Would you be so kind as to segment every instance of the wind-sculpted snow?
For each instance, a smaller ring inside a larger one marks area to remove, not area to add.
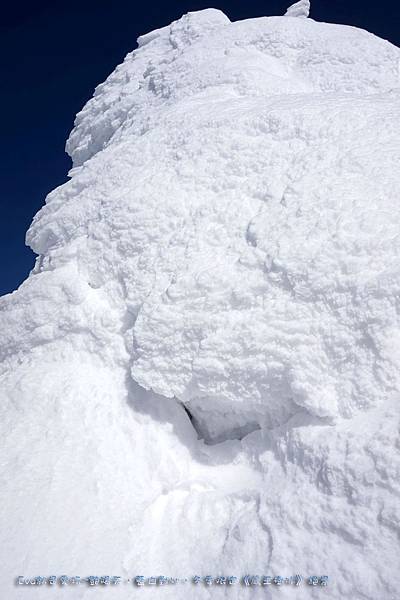
[[[77,116],[74,129],[67,143],[67,149],[77,167],[111,143],[127,135],[132,142],[132,136],[141,136],[165,119],[183,111],[180,102],[191,99],[197,104],[202,102],[203,106],[213,102],[213,95],[222,102],[242,98],[255,98],[262,105],[262,98],[279,95],[325,92],[355,92],[363,95],[397,89],[399,85],[399,50],[386,42],[356,28],[315,22],[310,20],[300,22],[276,17],[255,19],[232,23],[219,11],[211,9],[189,14],[170,26],[139,38],[139,49],[127,55],[124,61],[95,92],[94,96]]]
[[[4,472],[8,494],[2,513],[10,521],[4,543],[3,567],[11,571],[113,570],[119,575],[162,574],[179,576],[257,572],[318,574],[331,576],[329,595],[333,600],[393,600],[399,585],[400,483],[398,396],[400,381],[399,305],[400,289],[400,174],[400,51],[390,44],[356,28],[319,23],[305,18],[271,17],[231,23],[221,12],[212,9],[188,14],[169,26],[138,38],[139,48],[127,56],[78,115],[66,147],[74,162],[70,181],[50,193],[27,234],[27,242],[39,256],[34,270],[18,291],[1,299],[3,440],[11,462]],[[184,587],[151,591],[167,598],[205,598],[225,595],[224,590]],[[269,598],[274,590],[255,588],[251,596]],[[226,589],[226,597],[239,598],[245,591],[239,587]],[[282,586],[280,598],[293,598],[297,591]],[[301,598],[320,596],[311,588],[303,588]],[[6,592],[9,599],[19,598],[19,587]],[[124,590],[109,590],[108,597],[123,597]],[[71,598],[87,598],[83,587]],[[50,593],[34,590],[35,599]]]
[[[301,0],[295,3],[289,7],[284,16],[295,17],[303,17],[308,18],[310,11],[310,0]]]

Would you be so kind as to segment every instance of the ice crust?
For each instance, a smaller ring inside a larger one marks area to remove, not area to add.
[[[0,299],[2,432],[2,583],[8,600],[20,600],[26,591],[9,583],[14,575],[57,574],[186,575],[266,573],[330,575],[330,600],[395,600],[400,584],[400,451],[398,405],[400,374],[399,300],[400,212],[400,49],[358,28],[283,17],[261,18],[232,23],[221,11],[210,9],[187,14],[171,25],[144,35],[78,115],[66,147],[73,161],[69,182],[50,193],[27,233],[27,242],[38,255],[34,270],[17,291]],[[238,586],[227,590],[199,587],[151,588],[151,598],[274,597],[268,588],[246,590]],[[280,588],[280,598],[320,598],[321,590]],[[92,589],[56,590],[59,598],[87,599]],[[126,597],[127,588],[104,591],[108,599]],[[49,589],[29,589],[34,599],[48,598]]]

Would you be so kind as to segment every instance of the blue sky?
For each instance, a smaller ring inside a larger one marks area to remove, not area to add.
[[[35,257],[32,251],[24,245],[25,233],[34,215],[43,203],[47,193],[67,179],[70,160],[64,151],[65,141],[73,124],[74,116],[91,96],[96,85],[102,81],[135,45],[136,38],[141,34],[169,23],[190,10],[197,10],[211,6],[223,10],[231,20],[284,13],[291,0],[201,1],[193,0],[171,1],[158,4],[122,0],[104,1],[81,0],[58,3],[39,1],[29,3],[19,2],[3,7],[0,28],[0,54],[2,81],[1,107],[2,127],[0,163],[1,167],[0,272],[0,295],[14,291],[26,277],[33,266]],[[400,6],[397,0],[312,0],[312,17],[316,20],[349,24],[364,28],[400,46]]]

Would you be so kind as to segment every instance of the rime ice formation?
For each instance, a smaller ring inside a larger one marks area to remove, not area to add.
[[[296,17],[300,17],[307,18],[310,12],[310,0],[299,0],[299,1],[290,6],[284,16]]]
[[[399,50],[387,42],[355,28],[282,17],[262,18],[232,23],[220,11],[210,9],[186,15],[169,26],[144,35],[78,115],[66,147],[74,162],[70,181],[50,193],[27,233],[27,242],[38,255],[34,271],[15,293],[1,298],[2,497],[1,501],[2,597],[18,600],[24,595],[12,577],[59,574],[165,575],[169,576],[271,574],[330,575],[329,600],[390,600],[397,598],[400,581],[399,339],[400,155]],[[239,586],[211,588],[188,584],[151,588],[152,598],[178,599],[241,598],[250,591]],[[284,584],[279,591],[280,599],[319,598],[324,591],[304,585],[297,591]],[[87,599],[94,591],[83,586],[57,590],[57,598]],[[278,590],[262,586],[251,589],[252,598],[274,598]],[[126,598],[129,585],[107,590],[107,599]],[[49,598],[46,586],[28,590],[34,600]]]

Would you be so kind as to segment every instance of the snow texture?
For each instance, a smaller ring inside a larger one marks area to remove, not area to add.
[[[301,0],[290,6],[284,16],[296,17],[300,17],[307,18],[310,12],[310,0]]]
[[[1,358],[0,372],[2,463],[1,534],[2,598],[18,600],[28,591],[13,585],[13,576],[45,574],[193,575],[245,573],[330,575],[330,590],[280,588],[150,587],[151,598],[180,599],[237,598],[320,598],[322,593],[332,600],[395,600],[400,586],[400,452],[399,423],[400,349],[400,130],[399,49],[358,28],[283,17],[259,18],[233,23],[217,9],[186,14],[171,25],[145,35],[79,113],[66,147],[74,163],[68,182],[50,193],[27,233],[27,242],[38,255],[34,270],[17,291],[0,299]],[[84,587],[57,590],[57,598],[82,599],[103,594]],[[28,590],[33,600],[47,599],[51,591],[35,587]],[[127,597],[127,587],[105,591],[108,600]],[[307,17],[307,2],[295,6]]]

